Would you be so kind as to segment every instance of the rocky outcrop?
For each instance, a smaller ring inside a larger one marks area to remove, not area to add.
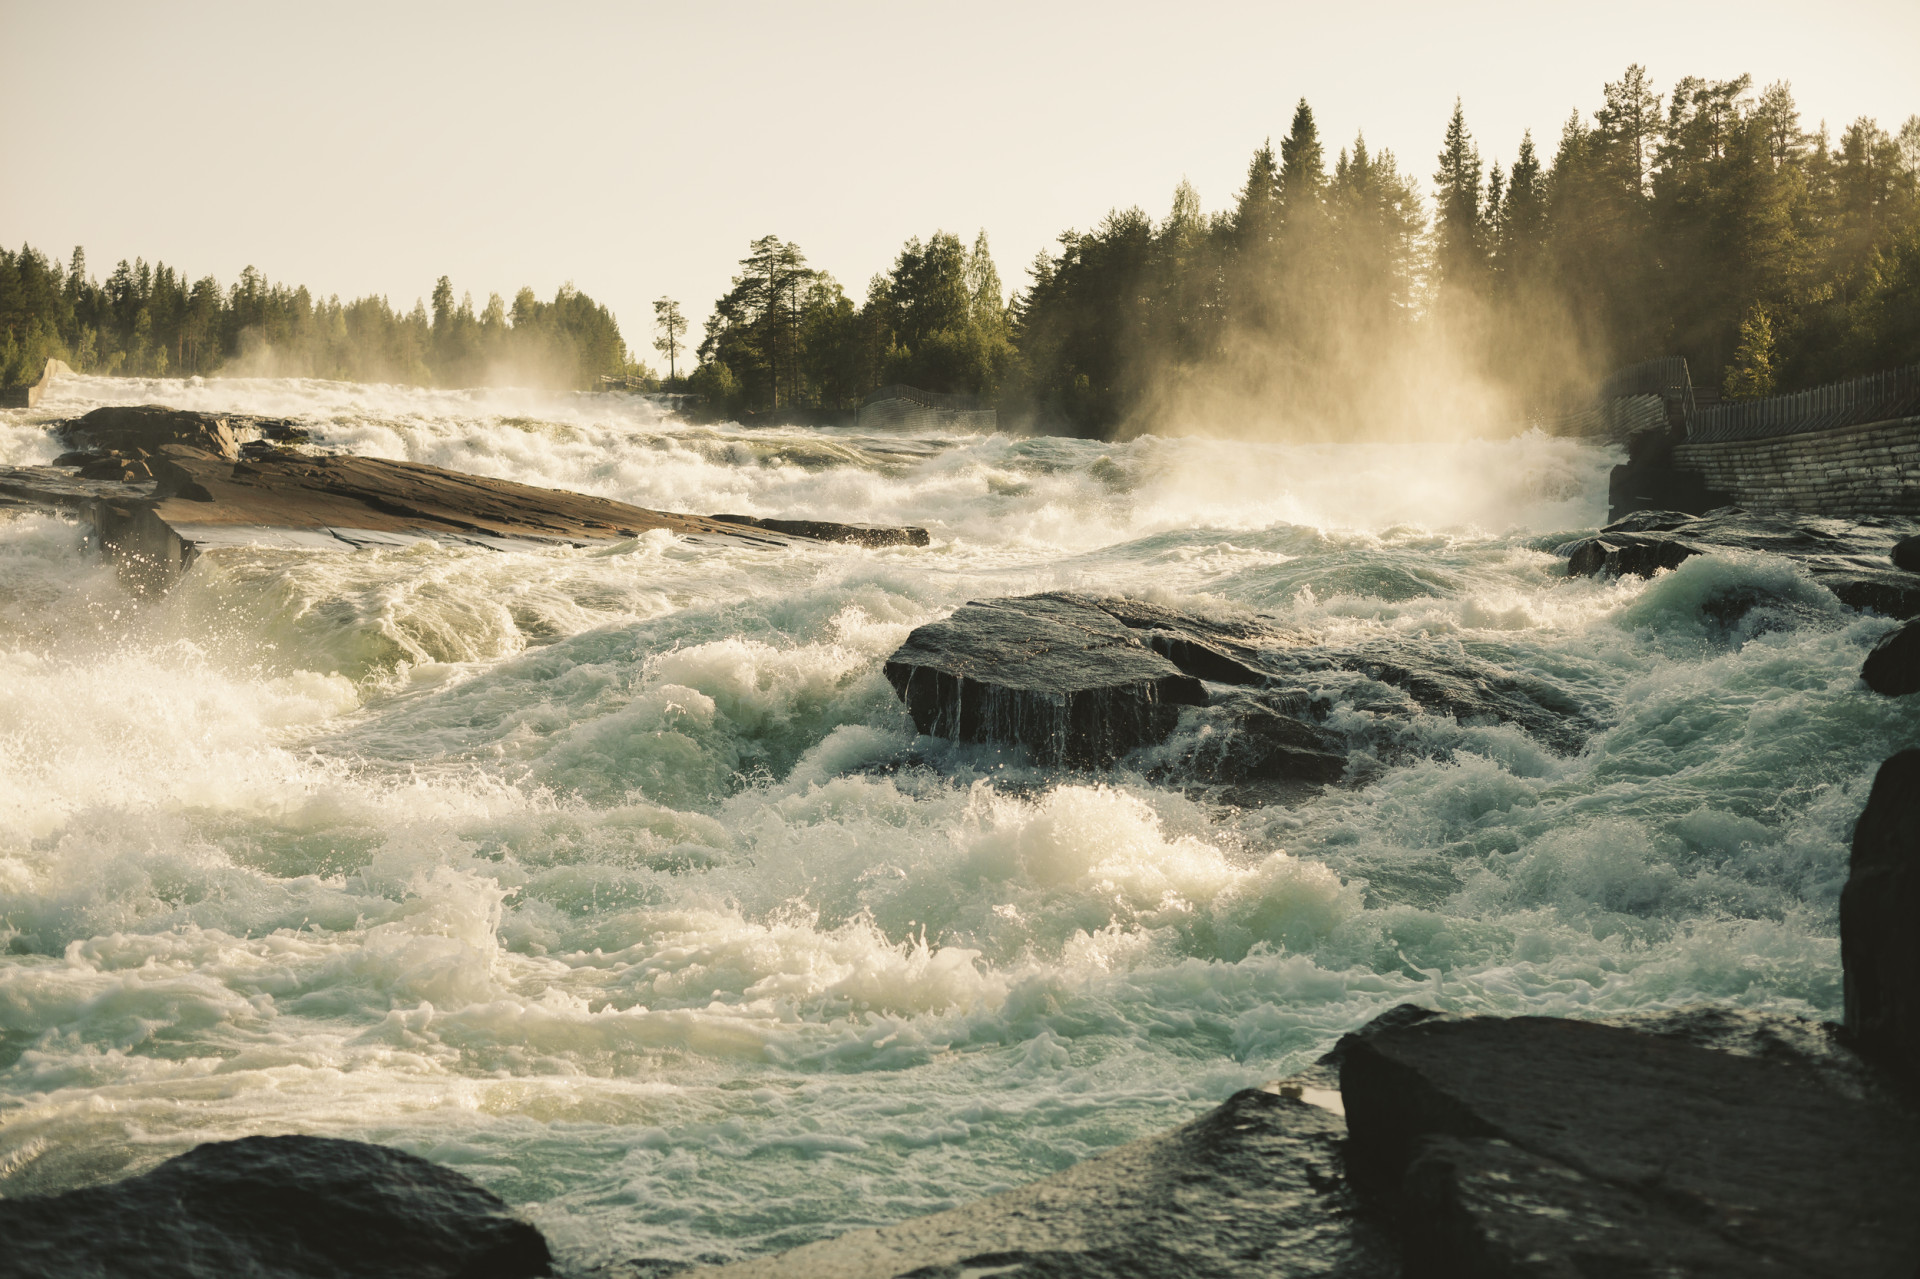
[[[226,415],[148,405],[102,407],[54,428],[61,439],[80,454],[138,454],[145,457],[167,445],[183,445],[232,461],[239,457],[239,443]]]
[[[1214,706],[1221,731],[1187,757],[1202,778],[1234,783],[1252,778],[1327,781],[1340,777],[1349,743],[1323,726],[1337,705],[1392,718],[1432,712],[1469,723],[1514,723],[1559,750],[1578,749],[1590,725],[1578,702],[1544,682],[1522,677],[1439,641],[1406,637],[1332,646],[1271,619],[1215,620],[1137,600],[1054,593],[968,604],[943,621],[918,628],[888,662],[885,672],[923,734],[1025,747],[1037,763],[1096,768],[1171,734],[1182,706]]]
[[[1811,577],[1849,606],[1902,618],[1920,616],[1920,576],[1887,565],[1895,542],[1913,529],[1910,521],[1890,519],[1841,520],[1809,515],[1758,514],[1727,506],[1699,517],[1672,510],[1636,512],[1595,533],[1558,548],[1568,559],[1568,576],[1645,575],[1676,567],[1690,557],[1723,549],[1780,555],[1801,565]]]
[[[1893,546],[1890,552],[1890,558],[1897,567],[1910,572],[1920,573],[1920,536],[1903,538]]]
[[[1920,918],[1920,750],[1904,750],[1885,761],[1877,772],[1868,802],[1853,832],[1850,873],[1840,900],[1840,929],[1845,982],[1845,1027],[1860,1051],[1886,1063],[1920,1094],[1920,928],[1915,927]]]
[[[0,495],[13,505],[72,509],[89,522],[139,587],[164,588],[203,551],[232,545],[338,550],[404,546],[425,540],[502,549],[580,545],[662,529],[694,540],[777,548],[799,541],[849,542],[869,546],[926,546],[926,530],[825,522],[713,518],[656,511],[606,499],[455,472],[425,464],[298,451],[306,432],[283,420],[139,406],[99,409],[56,428],[72,448],[54,467],[0,470]]]
[[[1920,1126],[1886,1098],[1836,1085],[1835,1075],[1789,1052],[1761,1058],[1615,1025],[1555,1018],[1430,1018],[1369,1028],[1343,1042],[1339,1081],[1349,1129],[1348,1164],[1356,1183],[1389,1205],[1399,1221],[1408,1276],[1698,1275],[1911,1276],[1920,1252]]]
[[[917,628],[883,668],[921,733],[963,740],[1023,745],[1036,762],[1099,767],[1142,745],[1164,739],[1177,721],[1179,706],[1205,704],[1201,682],[1140,642],[1128,627],[1086,601],[1067,595],[1043,595],[968,604],[946,619]]]
[[[691,1273],[686,1279],[945,1279],[991,1275],[999,1279],[1136,1279],[1140,1276],[1204,1276],[1215,1279],[1287,1276],[1291,1279],[1388,1279],[1400,1272],[1383,1226],[1364,1217],[1343,1173],[1344,1126],[1337,1113],[1274,1092],[1249,1089],[1171,1133],[1131,1143],[1040,1182],[963,1207],[878,1230],[861,1231],[773,1256]],[[636,1276],[662,1272],[638,1260],[628,1272]]]
[[[15,386],[0,386],[0,408],[33,408],[38,406],[41,400],[58,376],[72,376],[72,370],[62,360],[49,358],[45,363],[40,377],[34,383]]]
[[[0,1273],[47,1279],[329,1279],[520,1279],[549,1274],[549,1250],[537,1229],[511,1215],[503,1201],[452,1170],[390,1148],[357,1142],[285,1135],[204,1144],[139,1177],[53,1196],[0,1199]]]

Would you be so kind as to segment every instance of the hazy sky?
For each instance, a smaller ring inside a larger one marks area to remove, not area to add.
[[[1508,161],[1527,126],[1548,152],[1571,108],[1588,114],[1628,62],[1644,62],[1663,92],[1681,75],[1791,80],[1808,123],[1874,116],[1892,129],[1920,107],[1920,1],[1691,3],[1069,4],[420,4],[340,0],[308,5],[1,0],[0,239],[64,254],[83,243],[96,276],[138,254],[229,283],[246,264],[324,294],[384,293],[407,307],[444,272],[477,300],[529,283],[545,297],[566,279],[613,308],[630,343],[650,356],[650,300],[665,292],[683,300],[697,328],[754,236],[793,238],[857,298],[907,237],[947,228],[969,239],[984,226],[1009,288],[1062,229],[1092,225],[1111,207],[1139,203],[1158,218],[1184,175],[1212,210],[1231,201],[1255,146],[1285,131],[1296,99],[1309,99],[1332,151],[1362,128],[1427,186],[1455,95],[1487,159]]]

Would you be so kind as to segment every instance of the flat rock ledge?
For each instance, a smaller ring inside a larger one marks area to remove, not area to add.
[[[1911,551],[1895,557],[1896,544],[1905,545],[1915,530],[1912,521],[1873,517],[1856,521],[1795,514],[1762,514],[1725,506],[1699,516],[1673,511],[1639,511],[1558,549],[1568,560],[1568,576],[1651,576],[1660,570],[1676,568],[1687,559],[1725,549],[1776,554],[1801,565],[1814,580],[1850,607],[1903,619],[1920,616],[1920,574],[1908,570],[1900,561],[1920,562]]]
[[[54,1196],[0,1199],[0,1273],[46,1279],[339,1279],[525,1279],[550,1273],[549,1248],[536,1228],[512,1216],[503,1202],[459,1173],[389,1147],[303,1136],[252,1137],[202,1145],[138,1177]]]
[[[945,619],[916,628],[886,664],[884,672],[923,735],[1024,747],[1035,764],[1104,768],[1135,749],[1167,740],[1187,707],[1203,708],[1204,733],[1183,759],[1153,766],[1222,783],[1341,780],[1353,743],[1324,725],[1337,704],[1396,721],[1421,713],[1444,715],[1465,723],[1513,723],[1558,751],[1578,750],[1592,724],[1581,704],[1562,690],[1472,656],[1455,644],[1412,638],[1385,638],[1358,646],[1329,646],[1272,618],[1212,619],[1138,600],[1058,592],[969,603]]]
[[[709,517],[656,511],[606,499],[399,461],[298,451],[306,432],[289,422],[143,406],[102,408],[53,429],[72,448],[52,466],[0,469],[0,506],[77,512],[140,587],[166,587],[203,551],[240,545],[332,550],[408,546],[425,540],[509,551],[583,545],[662,529],[698,542],[778,548],[797,541],[848,543],[872,548],[928,545],[927,530],[809,520],[772,520],[736,515]]]

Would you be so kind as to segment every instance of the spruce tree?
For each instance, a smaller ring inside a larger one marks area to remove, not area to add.
[[[1318,203],[1326,180],[1323,146],[1319,138],[1311,109],[1303,97],[1297,105],[1288,134],[1280,145],[1281,163],[1278,176],[1278,197],[1284,209],[1291,211],[1308,203]]]
[[[1436,185],[1435,264],[1443,287],[1470,290],[1477,288],[1485,272],[1486,260],[1482,221],[1482,188],[1479,152],[1466,125],[1461,100],[1456,100],[1434,178]]]

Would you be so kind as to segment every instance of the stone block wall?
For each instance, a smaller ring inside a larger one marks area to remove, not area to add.
[[[1920,416],[1854,427],[1759,440],[1677,445],[1671,457],[1675,469],[1698,474],[1706,488],[1735,504],[1756,511],[1792,511],[1817,514],[1920,516]]]

